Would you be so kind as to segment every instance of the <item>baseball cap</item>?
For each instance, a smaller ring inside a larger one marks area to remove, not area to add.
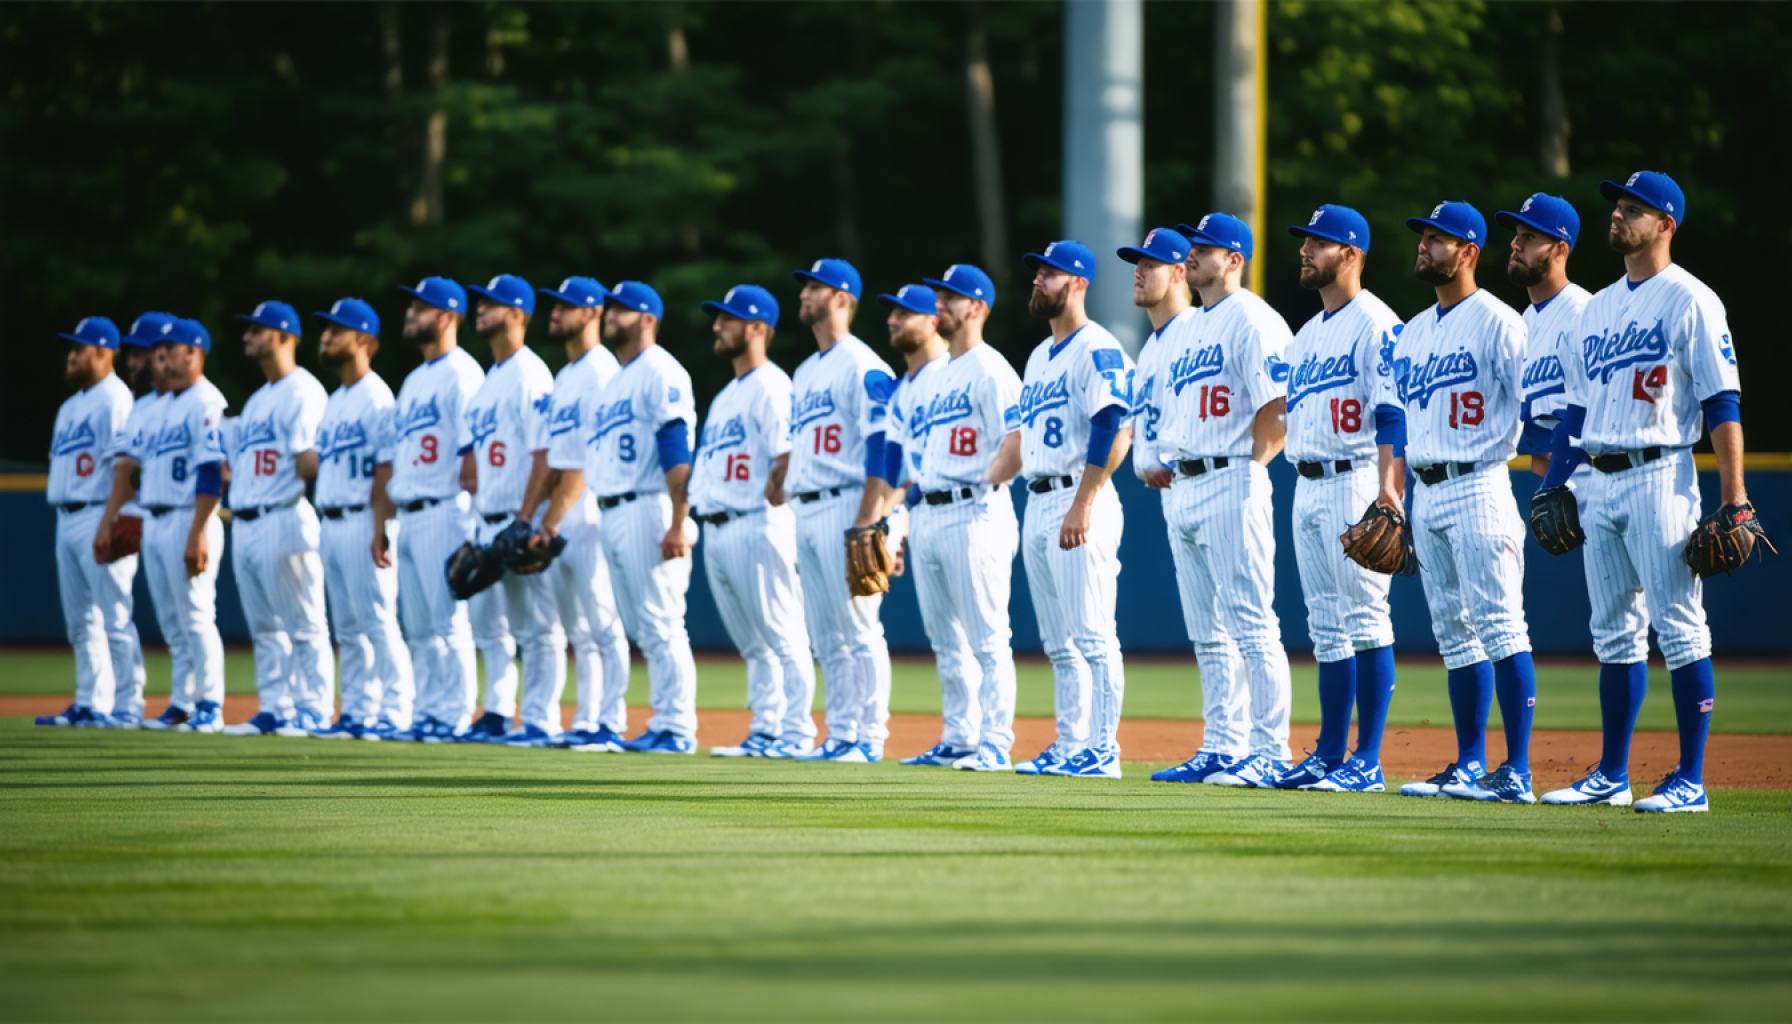
[[[1058,240],[1047,245],[1042,253],[1027,253],[1022,259],[1031,270],[1043,265],[1093,282],[1096,270],[1096,262],[1092,250],[1076,240]]]
[[[1195,225],[1179,224],[1176,229],[1186,236],[1192,246],[1206,246],[1229,249],[1241,253],[1247,261],[1252,258],[1254,249],[1251,228],[1242,220],[1225,212],[1213,212],[1206,215]]]
[[[1566,199],[1539,191],[1526,198],[1517,211],[1496,211],[1496,221],[1507,226],[1515,227],[1521,224],[1548,236],[1567,242],[1572,250],[1577,241],[1580,225],[1578,213]]]
[[[429,305],[445,311],[464,315],[467,309],[466,291],[457,283],[444,277],[426,277],[420,281],[415,288],[400,286],[400,290]]]
[[[206,328],[195,319],[177,318],[162,326],[158,344],[182,344],[200,348],[204,352],[209,353],[211,346],[211,338]]]
[[[377,338],[380,330],[380,320],[370,304],[359,298],[348,297],[335,301],[328,312],[317,312],[312,315],[334,325],[361,332]]]
[[[739,284],[729,290],[721,301],[707,300],[700,305],[705,312],[729,316],[744,321],[759,322],[776,327],[780,309],[775,299],[768,290],[753,284]]]
[[[491,279],[485,286],[469,285],[466,290],[497,304],[520,309],[527,315],[532,316],[535,308],[535,289],[525,280],[512,274],[499,274]]]
[[[77,323],[72,332],[59,332],[58,337],[77,344],[103,348],[111,350],[119,347],[120,336],[117,326],[107,317],[85,317]]]
[[[1370,230],[1366,219],[1357,211],[1349,207],[1332,204],[1323,204],[1316,208],[1305,225],[1292,225],[1287,228],[1290,234],[1299,237],[1313,237],[1340,244],[1354,246],[1366,254],[1370,249]]]
[[[807,270],[798,270],[791,272],[794,279],[812,281],[833,289],[846,292],[856,300],[861,296],[862,284],[860,273],[846,260],[835,258],[817,259]]]
[[[581,276],[573,276],[564,280],[557,289],[538,289],[539,293],[569,306],[592,308],[601,306],[609,293],[604,286],[594,278]]]
[[[933,289],[925,285],[917,284],[906,284],[893,293],[882,293],[878,297],[881,303],[913,313],[924,315],[934,315],[937,311],[937,297]]]
[[[1415,232],[1422,233],[1425,227],[1431,227],[1450,236],[1481,246],[1486,242],[1486,229],[1485,220],[1481,213],[1466,201],[1444,201],[1436,205],[1428,216],[1408,218],[1405,224]]]
[[[1679,185],[1669,176],[1662,172],[1643,170],[1632,174],[1622,183],[1609,180],[1601,181],[1600,190],[1604,197],[1615,202],[1621,196],[1628,196],[1654,209],[1668,214],[1679,224],[1684,223],[1685,197]]]
[[[946,290],[965,297],[982,301],[992,308],[995,304],[996,292],[992,279],[981,268],[968,264],[954,264],[949,266],[940,278],[924,277],[923,283],[933,288]]]
[[[608,294],[605,299],[605,304],[650,314],[658,318],[663,318],[664,307],[663,302],[655,290],[643,282],[631,280],[625,280],[618,283]]]
[[[152,347],[160,342],[164,324],[172,323],[175,318],[171,314],[159,312],[144,312],[133,322],[129,331],[121,340],[122,345],[144,348]]]
[[[258,304],[251,314],[237,314],[234,319],[252,323],[269,329],[298,335],[301,331],[300,320],[295,310],[289,304],[276,300],[270,300]]]
[[[1181,263],[1185,260],[1189,247],[1188,239],[1178,232],[1168,228],[1158,227],[1152,229],[1139,246],[1118,248],[1117,254],[1123,261],[1135,264],[1142,258],[1147,258],[1163,263]]]

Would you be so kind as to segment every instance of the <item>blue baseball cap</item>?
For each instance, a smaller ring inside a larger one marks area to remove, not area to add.
[[[463,315],[467,312],[467,303],[465,291],[458,283],[443,277],[426,277],[420,281],[415,288],[400,286],[400,290],[429,305],[441,310]]]
[[[252,313],[235,315],[234,319],[256,324],[263,327],[296,335],[301,333],[301,324],[297,313],[289,304],[276,300],[270,300],[258,304]]]
[[[108,317],[83,317],[71,332],[59,332],[58,337],[77,344],[115,350],[120,345],[120,334],[116,325]]]
[[[1633,173],[1622,183],[1606,180],[1601,183],[1600,188],[1602,195],[1609,200],[1615,201],[1622,196],[1628,196],[1658,211],[1666,213],[1675,219],[1676,224],[1684,224],[1685,196],[1679,185],[1669,176],[1662,172],[1644,170]]]
[[[1168,264],[1179,264],[1185,261],[1189,248],[1188,239],[1171,228],[1158,227],[1152,229],[1139,246],[1118,248],[1117,255],[1125,262],[1136,264],[1140,259],[1145,258]]]
[[[1028,267],[1035,270],[1043,265],[1093,282],[1096,271],[1096,261],[1092,250],[1076,240],[1058,240],[1047,245],[1042,253],[1026,253],[1022,259]]]
[[[721,301],[707,300],[701,304],[702,309],[709,313],[729,316],[743,321],[760,322],[775,327],[779,316],[779,308],[775,299],[767,289],[753,284],[739,284],[729,290]]]
[[[792,271],[792,278],[799,280],[812,281],[827,287],[848,293],[856,300],[861,296],[862,282],[859,272],[846,260],[835,258],[817,259],[807,270]]]
[[[590,308],[602,306],[608,294],[607,289],[593,277],[573,276],[564,280],[557,289],[538,288],[538,292],[568,306]]]
[[[1577,241],[1580,225],[1578,213],[1566,199],[1539,191],[1526,198],[1517,211],[1496,211],[1496,221],[1510,227],[1523,225],[1553,238],[1567,242],[1572,250]]]
[[[532,316],[535,308],[535,289],[525,280],[515,275],[499,274],[491,279],[485,286],[469,285],[467,290],[483,298],[503,306],[521,309],[527,315]]]
[[[1299,237],[1311,237],[1355,247],[1366,254],[1370,249],[1370,229],[1366,220],[1356,209],[1334,204],[1323,204],[1316,208],[1305,225],[1294,225],[1287,227],[1290,234]]]
[[[605,299],[605,304],[650,314],[658,318],[663,318],[664,308],[662,299],[655,290],[643,282],[631,280],[625,280],[618,283],[608,294]]]
[[[170,314],[161,312],[144,312],[133,322],[129,331],[121,339],[122,345],[149,349],[160,342],[164,325],[172,323],[176,318]]]
[[[211,340],[208,330],[196,320],[182,318],[172,320],[161,328],[161,334],[157,344],[181,344],[200,348],[204,353],[209,353],[211,348]]]
[[[1431,227],[1445,234],[1481,246],[1486,243],[1486,228],[1484,216],[1474,207],[1465,201],[1444,201],[1436,205],[1428,216],[1407,218],[1406,225],[1417,233],[1422,233],[1425,227]]]
[[[1180,224],[1176,228],[1186,236],[1192,246],[1206,246],[1227,249],[1241,253],[1248,262],[1253,256],[1254,248],[1252,230],[1243,220],[1225,212],[1213,212],[1203,216],[1196,225]]]
[[[906,284],[893,293],[883,293],[878,296],[879,301],[887,305],[920,315],[934,315],[937,311],[937,296],[932,288],[921,284]]]
[[[968,264],[954,264],[949,266],[940,278],[924,277],[923,283],[935,289],[942,289],[969,298],[982,301],[993,309],[995,302],[996,292],[992,279],[981,268]]]
[[[327,312],[314,312],[314,317],[337,326],[364,333],[377,338],[380,331],[380,319],[370,304],[360,298],[346,297],[336,301]]]

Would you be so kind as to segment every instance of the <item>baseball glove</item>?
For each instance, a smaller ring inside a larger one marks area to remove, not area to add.
[[[1564,485],[1537,489],[1531,500],[1528,518],[1529,530],[1542,548],[1553,555],[1563,555],[1580,546],[1586,539],[1580,524],[1576,499],[1572,491]]]
[[[882,521],[869,527],[854,527],[845,531],[846,556],[846,579],[850,593],[854,596],[870,596],[886,593],[890,586],[889,578],[894,566],[886,541],[888,526]]]
[[[469,541],[462,544],[445,562],[445,573],[449,590],[457,600],[466,600],[487,588],[501,578],[504,570],[501,558],[494,548],[478,546]]]
[[[1404,515],[1399,510],[1372,503],[1361,519],[1339,536],[1345,555],[1358,564],[1374,572],[1391,575],[1413,575],[1419,568],[1411,529]]]
[[[120,515],[114,521],[111,531],[108,563],[136,554],[140,552],[142,520],[136,516]]]
[[[1696,575],[1707,578],[1719,574],[1732,572],[1748,562],[1759,544],[1775,555],[1777,550],[1765,534],[1752,504],[1745,502],[1740,504],[1727,504],[1701,520],[1685,546],[1683,558]]]
[[[520,520],[514,520],[492,541],[492,550],[504,568],[518,575],[529,575],[541,572],[565,549],[567,543],[564,537],[557,536],[539,545],[530,544],[535,532],[529,524]]]

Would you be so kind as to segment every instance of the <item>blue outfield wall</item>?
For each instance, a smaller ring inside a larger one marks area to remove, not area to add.
[[[1126,651],[1168,653],[1188,650],[1158,498],[1126,471],[1116,480],[1126,515],[1118,606],[1119,637]],[[38,492],[0,492],[0,520],[12,541],[0,556],[0,643],[59,643],[66,635],[57,596],[53,553],[55,516]],[[1704,595],[1718,652],[1770,656],[1792,655],[1792,630],[1785,627],[1792,562],[1768,556],[1736,574],[1709,582]],[[1526,613],[1537,653],[1589,656],[1588,605],[1580,554],[1552,558],[1527,540]],[[1291,510],[1295,473],[1279,458],[1271,470],[1276,492],[1276,604],[1286,645],[1291,652],[1310,652],[1291,538]],[[1391,598],[1398,650],[1435,652],[1419,577],[1395,579]],[[1750,494],[1770,535],[1786,541],[1792,558],[1792,472],[1756,471],[1749,475]],[[903,576],[886,602],[883,617],[892,650],[927,650],[911,580]],[[693,578],[688,620],[693,642],[700,650],[730,647],[699,563]],[[1023,569],[1016,559],[1012,607],[1016,650],[1037,652],[1040,646]],[[219,620],[226,642],[246,642],[247,635],[230,565],[220,574]],[[160,639],[139,572],[136,619],[147,642]],[[1522,510],[1536,483],[1528,472],[1513,471],[1512,482]],[[1715,472],[1699,474],[1707,509],[1713,507],[1718,489]],[[1018,510],[1025,495],[1016,487],[1014,496]]]

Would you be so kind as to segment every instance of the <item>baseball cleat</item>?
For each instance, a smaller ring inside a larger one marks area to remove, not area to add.
[[[196,703],[186,728],[196,733],[220,733],[224,731],[224,725],[221,705],[218,701],[201,700]]]
[[[1066,757],[1058,751],[1055,741],[1030,760],[1016,764],[1013,769],[1016,774],[1034,776],[1052,774],[1067,761]]]
[[[917,755],[901,760],[899,764],[906,766],[956,767],[958,762],[973,758],[980,752],[976,750],[953,746],[942,742]]]
[[[1287,763],[1257,753],[1252,753],[1239,759],[1230,767],[1215,773],[1205,780],[1208,784],[1238,787],[1275,789],[1275,780],[1289,769]]]
[[[835,760],[851,748],[856,747],[855,743],[829,737],[821,745],[793,759],[810,762]]]
[[[956,770],[979,772],[1011,772],[1015,768],[1009,754],[994,745],[982,745],[972,754],[958,759],[951,763],[951,767]]]
[[[869,764],[878,759],[873,756],[871,747],[865,741],[840,747],[830,756],[823,759],[829,762],[847,764]]]
[[[1200,751],[1180,765],[1153,773],[1150,777],[1152,781],[1179,783],[1205,783],[1214,775],[1231,768],[1239,759],[1230,756],[1206,751]]]
[[[815,749],[813,742],[805,736],[787,739],[781,739],[768,748],[761,756],[768,759],[793,760],[805,760]]]
[[[654,730],[648,729],[640,735],[621,744],[623,752],[654,754],[679,755],[695,754],[697,744],[693,738],[678,735],[667,730]]]
[[[1627,779],[1610,779],[1597,765],[1586,776],[1567,787],[1544,793],[1540,802],[1549,805],[1569,805],[1574,806],[1604,804],[1620,807],[1632,805],[1633,795]]]
[[[244,722],[224,727],[222,731],[225,735],[243,736],[273,735],[278,730],[287,726],[286,722],[268,711],[261,711]],[[198,709],[196,709],[195,722],[198,717]]]
[[[1440,791],[1443,796],[1480,802],[1502,802],[1520,804],[1535,804],[1536,799],[1531,790],[1531,779],[1529,774],[1515,771],[1507,764],[1503,764],[1497,769],[1476,780],[1459,780],[1444,785]]]
[[[622,735],[607,726],[600,726],[595,729],[587,730],[583,735],[580,742],[570,745],[571,750],[588,753],[624,753],[623,745],[626,741]]]
[[[291,722],[305,735],[324,730],[332,726],[327,713],[322,713],[312,708],[301,707],[296,709]]]
[[[415,718],[410,728],[394,735],[391,739],[404,741],[421,743],[434,732],[435,719],[427,714]]]
[[[186,709],[170,704],[161,715],[154,719],[144,722],[143,729],[154,731],[185,731],[190,718],[190,712]]]
[[[1310,753],[1302,761],[1279,774],[1273,781],[1274,788],[1283,789],[1298,789],[1311,787],[1325,778],[1340,765],[1321,757],[1316,753]]]
[[[1635,802],[1634,811],[1641,813],[1702,813],[1710,811],[1705,787],[1682,777],[1676,772],[1668,776],[1657,786],[1652,795]]]
[[[38,726],[55,727],[70,727],[93,726],[99,718],[91,707],[72,703],[62,711],[55,714],[35,716],[34,724]]]
[[[730,758],[743,758],[764,757],[769,749],[778,742],[776,737],[762,733],[752,733],[738,745],[710,748],[711,757]]]
[[[136,729],[142,727],[143,721],[140,715],[127,711],[115,711],[104,717],[100,723],[101,727],[113,729]]]
[[[465,729],[452,735],[452,739],[458,742],[488,742],[501,741],[508,731],[508,719],[494,712],[488,710]]]
[[[1427,780],[1411,782],[1402,785],[1399,791],[1400,795],[1418,797],[1436,797],[1442,795],[1442,788],[1446,785],[1459,781],[1473,781],[1485,774],[1482,764],[1477,761],[1460,766],[1454,761]]]
[[[1379,763],[1372,763],[1353,756],[1331,771],[1323,780],[1302,786],[1302,790],[1327,792],[1361,792],[1376,793],[1385,792],[1385,779]]]
[[[535,724],[525,724],[517,729],[509,732],[493,742],[511,746],[537,748],[553,746],[557,738],[555,734]]]
[[[1122,778],[1122,771],[1117,752],[1091,747],[1078,752],[1067,760],[1062,767],[1052,773],[1072,777],[1118,779]]]
[[[365,741],[379,742],[398,739],[404,731],[389,719],[382,717],[376,723],[361,730],[357,738]]]

